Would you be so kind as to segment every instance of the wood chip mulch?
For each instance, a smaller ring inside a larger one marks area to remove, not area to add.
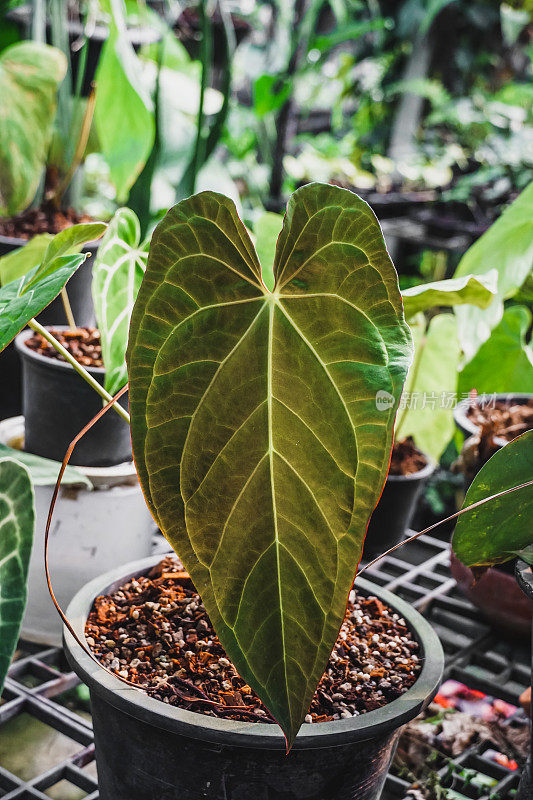
[[[74,330],[67,329],[63,330],[50,328],[50,332],[83,367],[103,367],[100,333],[95,327],[81,327]],[[38,333],[25,340],[25,345],[30,349],[44,356],[65,362],[65,360],[50,343]]]
[[[493,404],[480,405],[474,402],[467,411],[467,415],[474,424],[495,436],[503,438],[510,441],[525,432],[533,428],[533,398],[529,398],[525,403],[497,401]]]
[[[85,629],[87,643],[99,660],[119,676],[141,687],[153,697],[168,704],[214,716],[242,721],[275,722],[254,692],[237,673],[218,640],[202,602],[182,564],[174,557],[168,556],[147,575],[130,580],[111,595],[96,598]],[[325,673],[313,698],[306,722],[322,722],[357,716],[385,705],[403,694],[415,681],[421,668],[419,646],[402,618],[375,597],[365,596],[351,591],[345,619]]]
[[[71,208],[60,210],[49,204],[45,204],[39,208],[28,209],[20,214],[9,218],[0,219],[0,235],[13,238],[29,239],[36,235],[46,233],[55,234],[75,224],[95,221],[91,217],[85,214],[80,214]]]
[[[428,459],[415,445],[412,437],[408,436],[402,440],[394,442],[389,470],[389,474],[394,475],[408,475],[416,473],[428,465]]]

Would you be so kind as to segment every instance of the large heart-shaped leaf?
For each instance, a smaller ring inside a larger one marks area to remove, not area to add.
[[[533,544],[533,485],[496,498],[459,516],[453,536],[452,546],[457,557],[467,566],[490,566],[513,558],[517,552]],[[515,439],[495,453],[476,475],[467,492],[463,508],[496,494],[533,480],[533,431],[528,431]]]
[[[402,295],[406,319],[410,319],[417,314],[439,306],[452,307],[458,305],[471,304],[481,308],[486,308],[494,298],[496,294],[498,276],[496,270],[492,270],[485,275],[466,275],[462,277],[432,282],[413,287],[402,291]]]
[[[298,190],[290,200],[276,251],[274,293],[261,283],[260,266],[251,241],[230,200],[209,191],[176,205],[154,231],[147,268],[132,317],[128,355],[134,457],[146,499],[162,530],[191,573],[223,645],[243,677],[254,687],[283,729],[290,745],[299,729],[339,631],[362,548],[367,522],[380,494],[389,463],[394,417],[411,356],[410,331],[404,320],[396,273],[385,247],[379,224],[368,205],[350,191],[323,184],[312,184]]]
[[[16,646],[26,603],[28,567],[33,537],[34,517],[33,491],[28,471],[16,461],[7,459],[0,459],[0,650],[0,692]]]
[[[20,212],[30,204],[37,190],[47,155],[57,103],[57,90],[66,73],[67,62],[60,50],[37,42],[27,41],[12,45],[0,54],[0,216],[9,216]]]
[[[458,278],[467,275],[479,275],[493,269],[497,269],[498,277],[497,297],[486,309],[464,306],[458,307],[455,311],[459,325],[459,340],[468,361],[473,357],[483,342],[489,338],[492,329],[500,322],[503,312],[503,300],[518,290],[533,268],[533,181],[504,212],[485,234],[472,245],[460,261],[454,277]]]
[[[42,311],[60,292],[70,278],[87,257],[87,253],[70,252],[79,248],[83,244],[101,236],[106,227],[102,222],[76,225],[54,236],[49,242],[41,261],[28,271],[24,271],[24,259],[27,255],[27,265],[33,264],[36,256],[35,250],[30,248],[25,254],[26,247],[21,248],[21,260],[17,262],[17,269],[22,276],[0,287],[0,352],[32,318]]]
[[[93,266],[93,276],[92,291],[97,323],[101,336],[103,359],[106,371],[105,388],[113,396],[127,381],[126,351],[131,313],[145,271],[148,252],[148,240],[140,244],[141,233],[139,221],[136,215],[131,209],[123,208],[116,212],[100,245]]]

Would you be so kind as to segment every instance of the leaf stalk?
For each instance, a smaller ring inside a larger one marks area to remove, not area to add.
[[[36,319],[31,319],[28,324],[31,329],[45,338],[52,346],[95,391],[108,403],[112,402],[113,398],[83,366],[76,361],[76,360],[47,329],[38,323]],[[128,425],[130,422],[130,417],[127,411],[115,400],[112,405],[114,410]]]

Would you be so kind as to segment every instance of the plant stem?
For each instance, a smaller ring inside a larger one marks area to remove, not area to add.
[[[61,297],[65,313],[68,323],[70,330],[76,330],[76,325],[71,306],[68,296],[67,292],[66,287],[63,287],[61,291]]]
[[[79,364],[73,356],[53,336],[49,331],[34,319],[31,319],[28,324],[30,328],[45,338],[54,348],[93,389],[108,403],[114,399],[90,374],[83,366]],[[117,403],[119,402],[114,402],[113,407],[115,411],[125,422],[130,423],[130,418],[128,412]]]
[[[533,479],[519,485],[509,488],[478,501],[458,511],[444,519],[440,520],[421,531],[416,533],[385,551],[385,552],[375,558],[358,571],[357,576],[362,574],[383,558],[389,555],[401,547],[415,540],[440,526],[457,518],[463,514],[498,498],[522,489],[533,486]]]

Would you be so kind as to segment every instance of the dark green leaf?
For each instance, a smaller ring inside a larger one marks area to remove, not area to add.
[[[21,464],[7,458],[0,460],[0,648],[0,693],[16,646],[26,603],[28,567],[33,538],[34,518],[33,492],[28,472]]]
[[[411,356],[410,332],[404,320],[396,273],[386,250],[378,222],[366,203],[349,191],[323,184],[311,184],[297,191],[290,200],[275,258],[276,288],[272,294],[261,284],[260,265],[251,242],[231,200],[208,191],[176,205],[154,231],[147,268],[132,317],[128,355],[133,449],[142,487],[155,518],[190,572],[224,646],[239,671],[262,698],[292,742],[302,722],[339,631],[362,548],[367,522],[380,494],[389,463],[394,416]],[[383,392],[390,403],[377,403]]]
[[[57,102],[57,90],[66,73],[67,64],[64,56],[58,49],[37,42],[25,41],[6,48],[0,55],[0,217],[13,215],[25,209],[35,196],[44,167],[50,141]]]
[[[127,381],[127,369],[125,357],[132,309],[145,271],[148,252],[148,242],[140,243],[140,227],[138,218],[131,209],[123,208],[116,212],[100,245],[93,266],[93,278],[92,291],[98,327],[100,332],[104,365],[106,370],[105,389],[114,396]]]
[[[453,549],[458,558],[467,566],[489,566],[503,562],[515,556],[516,552],[533,544],[533,485],[502,496],[463,514],[458,519],[452,542]],[[490,496],[533,480],[533,431],[528,431],[512,441],[495,453],[477,474],[467,492],[463,508]]]

